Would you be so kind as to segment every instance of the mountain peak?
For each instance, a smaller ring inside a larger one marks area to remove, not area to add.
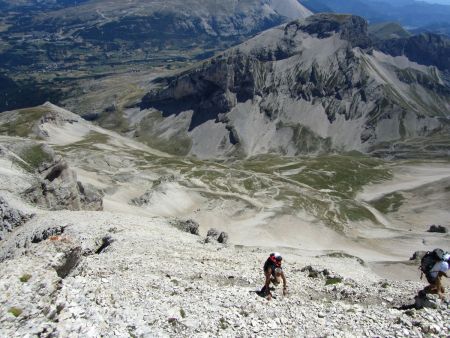
[[[311,35],[315,35],[319,38],[325,38],[330,36],[335,33],[340,33],[342,39],[349,41],[354,47],[368,48],[371,44],[368,34],[368,25],[366,20],[359,16],[344,14],[323,13],[310,16],[303,20],[298,20],[287,25],[287,29],[291,25],[298,25],[299,29]]]

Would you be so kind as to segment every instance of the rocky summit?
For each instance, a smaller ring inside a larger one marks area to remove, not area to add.
[[[269,153],[293,155],[334,151],[349,151],[372,152],[385,148],[387,144],[425,137],[444,137],[448,134],[450,103],[450,88],[443,68],[430,57],[426,62],[406,50],[405,54],[377,48],[368,34],[367,24],[362,18],[349,15],[319,14],[274,28],[191,69],[171,77],[157,79],[156,87],[143,97],[140,107],[139,119],[133,119],[137,134],[145,140],[144,135],[159,135],[163,140],[169,129],[172,136],[190,140],[191,145],[185,152],[203,158],[237,155],[250,156]],[[440,156],[448,156],[446,151]]]

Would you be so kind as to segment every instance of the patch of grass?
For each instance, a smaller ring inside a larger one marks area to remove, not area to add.
[[[334,277],[336,278],[327,278],[326,283],[325,281],[325,285],[333,285],[341,283],[343,279],[338,277]]]
[[[367,157],[356,157],[337,155],[328,155],[309,159],[305,169],[298,174],[290,177],[299,182],[304,183],[316,189],[331,189],[343,197],[353,198],[362,187],[367,184],[377,182],[391,178],[391,173],[383,166],[384,162],[378,159]]]
[[[8,309],[8,312],[15,316],[16,317],[20,316],[22,314],[23,310],[17,307],[12,307]]]
[[[76,143],[74,144],[87,145],[85,146],[97,144],[98,143],[102,144],[106,144],[110,138],[109,135],[104,134],[102,133],[94,132],[90,132],[83,140]]]
[[[77,142],[68,145],[55,147],[58,151],[66,152],[67,151],[85,149],[94,149],[96,144],[107,144],[110,138],[108,135],[101,133],[95,132],[91,132],[87,135],[81,140]]]
[[[361,205],[353,201],[347,200],[343,200],[339,205],[340,214],[342,219],[347,219],[350,221],[356,221],[369,220],[376,223],[377,221],[375,217],[368,209]]]
[[[365,265],[365,262],[361,258],[348,254],[344,252],[331,252],[333,253],[328,253],[323,256],[329,257],[340,258],[352,258],[357,260],[359,264],[364,265]]]
[[[123,133],[129,131],[129,126],[128,122],[124,116],[122,110],[117,107],[113,107],[110,111],[106,111],[101,114],[98,122],[100,126],[107,129],[114,130],[118,132]]]
[[[141,121],[139,130],[137,132],[138,141],[145,143],[151,147],[170,154],[182,156],[187,155],[192,146],[192,141],[185,130],[181,130],[177,134],[171,135],[170,139],[164,137],[160,137],[166,130],[158,130],[158,124],[162,122],[163,119],[160,112],[156,112],[147,116]]]
[[[23,275],[19,278],[22,283],[26,283],[27,282],[31,279],[32,275],[28,274],[25,274]]]
[[[379,199],[371,203],[376,209],[383,213],[395,212],[398,211],[402,204],[405,199],[403,195],[399,192],[395,192],[390,194],[386,195]]]
[[[383,288],[387,288],[391,285],[387,282],[381,282],[380,286]]]
[[[17,111],[17,117],[13,120],[3,124],[0,127],[0,133],[9,135],[14,136],[27,137],[32,131],[34,124],[48,112],[48,109],[44,107],[37,107],[33,108],[21,109]]]
[[[43,146],[38,144],[39,145],[35,145],[28,147],[24,148],[18,155],[22,158],[24,162],[20,161],[16,161],[17,164],[26,170],[30,172],[34,172],[42,163],[52,161],[52,156],[48,152],[44,150]]]

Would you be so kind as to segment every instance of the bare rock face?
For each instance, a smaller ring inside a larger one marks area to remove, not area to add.
[[[39,176],[37,183],[22,193],[24,198],[37,205],[53,210],[61,210],[65,209],[72,210],[102,210],[103,206],[102,198],[100,194],[93,189],[95,188],[83,184],[77,181],[76,173],[68,167],[67,162],[60,156],[53,156],[51,160],[43,163],[38,167],[37,172]]]
[[[33,215],[28,215],[24,213],[17,209],[11,208],[4,198],[0,196],[0,240],[2,240],[6,232],[10,232],[15,228],[20,226],[30,219]]]

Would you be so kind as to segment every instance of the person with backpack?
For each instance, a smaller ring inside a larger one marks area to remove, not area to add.
[[[264,264],[263,269],[265,277],[265,283],[263,287],[260,292],[260,295],[267,297],[269,300],[273,297],[270,291],[270,282],[275,286],[280,285],[281,279],[283,282],[283,295],[287,295],[287,283],[285,275],[281,265],[282,263],[282,258],[281,253],[275,252],[270,254]]]
[[[446,272],[449,270],[450,260],[450,254],[445,252],[441,249],[437,249],[426,253],[422,259],[420,268],[425,276],[430,285],[423,290],[427,293],[437,293],[441,299],[443,297],[445,290],[442,283],[442,277],[449,277]]]

